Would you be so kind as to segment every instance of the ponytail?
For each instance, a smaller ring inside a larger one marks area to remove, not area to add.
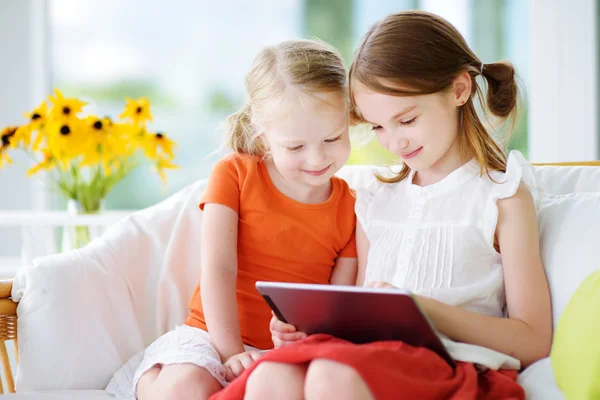
[[[226,120],[227,132],[227,144],[235,153],[259,156],[264,156],[266,150],[263,144],[260,140],[257,140],[257,133],[252,123],[252,115],[250,105],[247,103],[238,111],[228,116]]]
[[[482,69],[482,77],[486,80],[488,85],[487,96],[487,104],[490,111],[496,116],[505,119],[513,118],[516,113],[518,93],[518,88],[516,80],[514,67],[508,62],[503,61],[489,64],[483,64]]]

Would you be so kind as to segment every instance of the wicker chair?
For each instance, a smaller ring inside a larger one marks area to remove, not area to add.
[[[2,374],[5,380],[8,393],[14,393],[14,381],[9,359],[6,342],[11,340],[14,341],[15,355],[18,355],[17,338],[17,316],[16,314],[17,304],[11,300],[12,280],[4,280],[0,282],[0,361],[2,368]],[[4,387],[0,378],[0,394],[4,394]]]

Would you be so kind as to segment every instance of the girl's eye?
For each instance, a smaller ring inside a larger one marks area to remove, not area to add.
[[[342,135],[339,135],[338,137],[332,139],[328,139],[324,141],[327,143],[332,143],[338,141],[342,138]]]
[[[303,148],[303,145],[299,145],[297,146],[289,148],[288,146],[288,150],[294,152],[294,151],[298,151]]]
[[[373,125],[372,127],[372,131],[377,131],[375,132],[383,130],[383,127],[377,125]]]
[[[399,122],[401,126],[410,126],[415,124],[417,117],[415,117],[409,120]]]

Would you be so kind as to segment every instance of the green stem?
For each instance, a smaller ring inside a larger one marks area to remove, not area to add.
[[[89,227],[87,226],[76,226],[75,229],[75,248],[81,248],[88,244],[90,241],[90,236]]]

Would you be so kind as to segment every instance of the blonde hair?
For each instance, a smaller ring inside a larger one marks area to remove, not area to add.
[[[437,15],[421,11],[406,11],[392,14],[372,26],[362,39],[350,69],[350,83],[351,103],[350,116],[353,123],[365,123],[352,95],[352,84],[358,81],[377,92],[393,95],[407,95],[412,96],[436,93],[449,88],[457,77],[466,72],[470,75],[472,82],[472,92],[467,102],[461,107],[460,120],[461,133],[459,137],[461,156],[466,160],[475,157],[481,167],[480,173],[494,171],[506,171],[506,156],[480,120],[473,100],[476,93],[487,118],[486,108],[502,121],[511,121],[510,130],[514,127],[517,109],[518,89],[513,66],[507,62],[483,64],[470,49],[462,36],[450,23]],[[377,177],[382,181],[392,183],[405,179],[411,173],[406,163],[398,174],[390,178]],[[487,103],[483,98],[483,94],[476,80],[479,74],[487,81]]]
[[[257,125],[276,118],[285,112],[286,94],[292,91],[294,101],[299,100],[298,95],[313,96],[318,93],[338,93],[347,99],[348,88],[346,73],[341,56],[334,48],[320,41],[314,40],[291,40],[263,49],[256,57],[245,79],[247,101],[245,105],[226,119],[227,144],[235,153],[264,156],[267,150],[261,140],[256,140],[261,133],[256,129]]]

